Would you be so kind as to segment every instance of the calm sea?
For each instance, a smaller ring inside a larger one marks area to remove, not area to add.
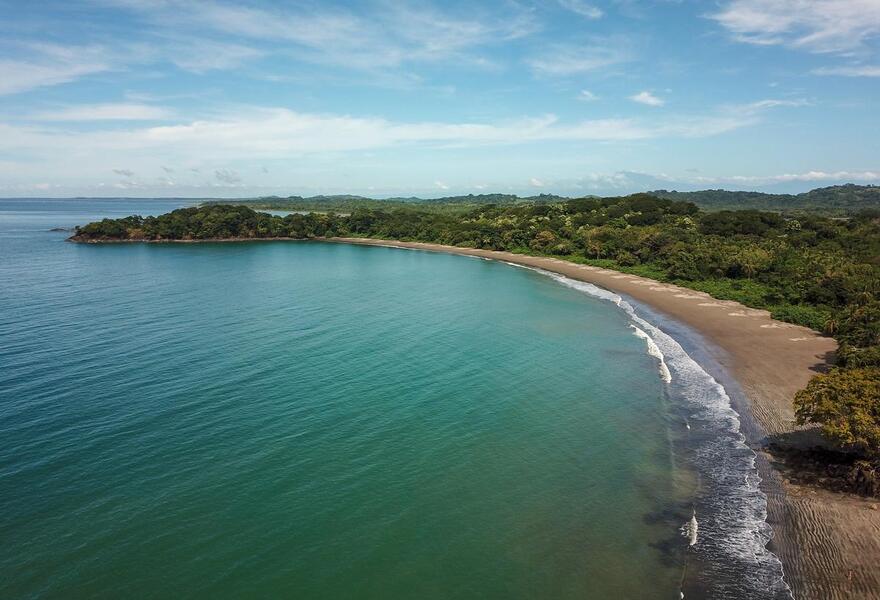
[[[778,561],[763,549],[767,534],[752,452],[745,447],[724,391],[660,330],[642,320],[623,301],[594,288],[495,262],[431,253],[308,242],[165,245],[78,245],[64,242],[69,233],[49,231],[107,216],[160,214],[184,203],[164,200],[0,200],[0,598],[23,598],[679,598],[683,580],[688,597],[786,597]]]

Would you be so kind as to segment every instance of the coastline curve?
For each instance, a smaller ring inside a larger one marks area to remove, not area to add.
[[[717,300],[705,293],[641,277],[559,259],[427,243],[361,238],[328,238],[320,241],[441,252],[488,259],[540,270],[588,284],[633,301],[652,315],[695,332],[707,344],[695,348],[693,339],[688,347],[711,361],[724,373],[724,387],[735,387],[731,401],[743,419],[743,451],[751,454],[756,473],[755,490],[765,496],[766,522],[774,535],[768,546],[780,560],[794,597],[823,599],[880,598],[880,572],[874,567],[880,558],[880,513],[871,501],[795,485],[784,477],[765,450],[769,438],[796,431],[792,398],[815,374],[828,368],[836,350],[836,341],[809,329],[772,319],[768,311],[753,309],[732,301]]]

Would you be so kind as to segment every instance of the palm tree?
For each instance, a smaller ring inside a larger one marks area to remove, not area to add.
[[[824,323],[823,330],[826,335],[833,336],[838,331],[839,327],[839,322],[836,318],[832,316],[827,319]]]
[[[863,290],[856,295],[854,300],[856,304],[860,306],[864,306],[870,303],[874,299],[874,295],[870,292],[866,290]]]

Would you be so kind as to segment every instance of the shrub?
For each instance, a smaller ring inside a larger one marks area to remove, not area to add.
[[[815,376],[804,389],[797,393],[795,400],[796,416],[799,424],[814,423],[821,425],[823,434],[831,441],[845,448],[856,450],[876,462],[880,459],[880,367],[850,369],[835,369],[828,373]]]

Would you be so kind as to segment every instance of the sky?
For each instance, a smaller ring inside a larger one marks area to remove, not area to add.
[[[612,195],[655,189],[744,189],[794,193],[837,183],[880,184],[880,0],[594,0],[499,1],[231,2],[224,0],[0,0],[0,196],[250,197],[349,193],[375,197],[416,195],[426,197],[497,192],[521,194]]]

